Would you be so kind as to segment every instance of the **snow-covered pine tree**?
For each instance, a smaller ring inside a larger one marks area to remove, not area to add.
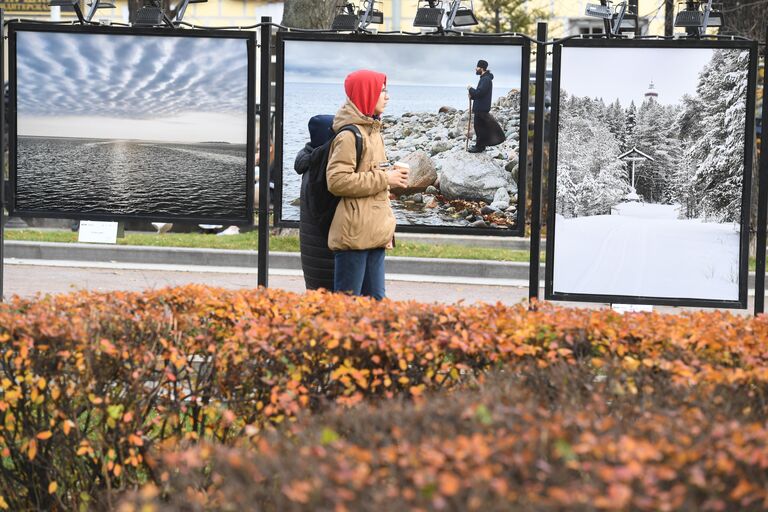
[[[617,139],[596,110],[604,102],[578,98],[573,98],[563,104],[560,110],[557,167],[556,212],[568,218],[609,213],[611,207],[617,204],[629,189],[625,167],[618,157],[621,152]]]
[[[625,114],[625,120],[624,133],[622,138],[624,142],[624,147],[628,149],[636,146],[635,141],[635,130],[637,122],[637,109],[634,101],[631,101],[629,107],[627,107]]]
[[[702,120],[702,108],[700,99],[696,96],[684,95],[675,122],[674,128],[677,133],[677,138],[680,142],[681,155],[676,168],[672,175],[672,182],[670,186],[670,202],[680,204],[682,217],[689,218],[698,218],[701,213],[701,195],[696,183],[696,173],[697,163],[694,159],[692,148],[694,142],[702,136],[704,128]]]
[[[642,196],[645,201],[655,203],[669,203],[672,195],[670,188],[673,174],[681,157],[681,148],[675,124],[677,109],[673,107],[665,106],[652,99],[643,102],[638,112],[637,121],[633,136],[633,144],[641,151],[652,157],[654,161],[646,161],[639,164],[636,170],[636,185],[637,193]]]
[[[700,103],[702,132],[688,150],[688,157],[696,163],[695,185],[701,196],[701,212],[705,217],[722,222],[739,222],[741,212],[741,201],[744,172],[744,160],[746,107],[748,80],[749,52],[745,50],[717,49],[713,51],[712,58],[699,75],[697,94]]]
[[[613,103],[608,106],[606,117],[608,126],[611,131],[619,142],[621,149],[626,150],[626,128],[627,118],[618,98]]]

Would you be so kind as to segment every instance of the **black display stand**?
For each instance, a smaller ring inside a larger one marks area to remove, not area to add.
[[[764,314],[766,255],[766,226],[768,218],[768,134],[767,130],[768,120],[768,76],[768,34],[766,38],[767,45],[764,50],[764,61],[767,65],[764,69],[763,87],[761,149],[758,170],[758,203],[757,226],[756,255],[755,295],[754,302],[754,315]]]
[[[258,226],[257,281],[259,286],[268,287],[269,237],[270,175],[269,170],[270,145],[271,83],[271,17],[262,17],[260,30],[261,68],[259,124],[260,128],[259,191]]]
[[[541,234],[542,182],[544,155],[545,128],[544,124],[545,110],[547,48],[546,44],[548,29],[547,23],[540,22],[537,26],[537,40],[536,71],[533,155],[531,207],[531,227],[530,250],[529,279],[529,299],[539,299],[539,294],[540,240]]]

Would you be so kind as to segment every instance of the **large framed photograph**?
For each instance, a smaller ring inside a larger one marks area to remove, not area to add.
[[[255,128],[255,32],[243,32],[60,26],[12,23],[9,30],[10,98],[9,118],[11,214],[20,216],[104,220],[137,219],[242,224],[253,224]]]
[[[389,163],[404,161],[410,165],[410,178],[407,188],[392,191],[391,202],[400,231],[510,236],[521,236],[524,230],[525,174],[528,136],[529,41],[519,38],[464,36],[389,36],[281,33],[277,45],[277,107],[275,148],[275,219],[278,226],[296,226],[300,216],[301,177],[294,169],[294,158],[310,140],[308,122],[315,114],[334,115],[345,102],[344,78],[357,69],[371,69],[386,74],[389,102],[382,116],[382,134]],[[492,84],[489,111],[480,104],[470,118],[469,86],[476,88],[480,77],[476,74],[479,61],[486,61]],[[473,130],[479,121],[481,140],[494,142],[479,153],[468,152],[479,140]]]
[[[747,297],[750,194],[754,137],[754,107],[758,44],[744,41],[619,41],[575,40],[555,46],[547,235],[546,299],[636,304],[747,308]]]

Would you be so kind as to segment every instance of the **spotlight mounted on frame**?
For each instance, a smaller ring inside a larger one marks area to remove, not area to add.
[[[708,27],[721,27],[724,22],[722,4],[713,4],[712,0],[704,1],[686,1],[678,3],[678,12],[675,18],[674,26],[687,29],[689,33],[701,35],[705,34]]]
[[[454,27],[461,27],[477,25],[478,21],[474,13],[473,0],[469,0],[469,6],[462,5],[465,0],[453,0],[450,5],[449,15],[446,24],[446,29],[450,30]]]
[[[133,23],[134,26],[145,26],[149,27],[156,26],[160,26],[164,25],[173,28],[174,26],[172,22],[164,12],[160,6],[159,0],[145,0],[144,5],[136,11]]]
[[[442,21],[445,11],[442,0],[420,0],[419,4],[413,24],[414,27],[419,27],[436,28],[442,30]]]
[[[196,3],[207,3],[208,0],[183,0],[177,11],[176,17],[173,21],[174,25],[180,24],[185,14],[187,8],[189,4]]]
[[[608,30],[610,35],[619,35],[624,32],[632,33],[636,33],[639,25],[639,18],[637,14],[630,11],[626,0],[618,4],[615,9],[612,9],[610,1],[597,4],[587,4],[585,11],[586,16],[603,19],[606,24],[606,30]]]
[[[359,22],[359,17],[356,13],[356,5],[350,2],[340,6],[339,11],[332,21],[331,30],[348,31],[353,31],[357,30]]]
[[[612,19],[613,14],[609,5],[596,4],[592,4],[588,3],[585,10],[585,15],[604,19]]]
[[[384,16],[382,10],[376,8],[376,4],[382,2],[379,0],[364,0],[362,9],[358,11],[359,23],[359,29],[366,29],[371,24],[376,24],[380,25],[384,23]]]
[[[91,22],[95,14],[98,9],[113,8],[117,8],[113,0],[93,0],[88,4],[89,10],[85,18],[86,22]]]

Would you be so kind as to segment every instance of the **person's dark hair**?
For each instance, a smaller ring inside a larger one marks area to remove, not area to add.
[[[488,62],[482,59],[478,61],[477,66],[478,67],[484,70],[487,70],[488,68]]]

